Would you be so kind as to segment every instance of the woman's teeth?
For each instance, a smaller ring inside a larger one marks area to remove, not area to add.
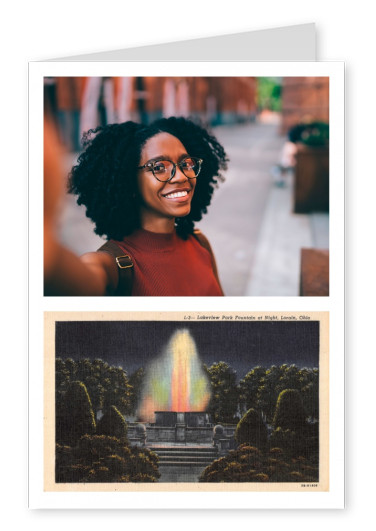
[[[183,197],[188,195],[188,192],[186,191],[180,191],[182,192],[171,193],[164,196],[167,198],[174,198]]]

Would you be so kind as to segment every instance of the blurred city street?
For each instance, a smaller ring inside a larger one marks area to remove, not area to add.
[[[278,135],[278,123],[255,123],[241,126],[216,128],[215,132],[221,142],[226,148],[230,161],[225,183],[217,190],[207,216],[199,225],[207,235],[213,246],[217,260],[221,280],[226,295],[235,296],[243,295],[264,296],[294,296],[299,294],[300,258],[301,247],[320,248],[328,248],[329,214],[294,214],[292,210],[293,180],[291,176],[287,178],[283,187],[274,185],[271,169],[279,160],[285,138]]]
[[[214,251],[224,292],[229,296],[299,296],[300,260],[301,247],[328,249],[329,215],[324,213],[316,214],[294,214],[292,210],[293,177],[289,176],[283,186],[277,186],[273,180],[271,169],[279,160],[285,137],[278,134],[279,124],[272,120],[264,123],[256,122],[214,128],[214,133],[225,148],[230,161],[224,180],[215,192],[207,215],[197,225],[209,239]],[[92,224],[85,216],[85,210],[77,206],[74,197],[67,196],[60,220],[60,236],[63,243],[78,254],[95,250],[102,244],[102,239],[94,234]],[[67,159],[67,172],[75,161],[75,155],[70,155]]]

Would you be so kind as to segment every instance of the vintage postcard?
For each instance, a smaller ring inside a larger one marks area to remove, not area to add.
[[[324,492],[329,490],[329,402],[328,387],[329,345],[327,313],[222,313],[214,312],[121,314],[45,312],[45,363],[44,490],[56,492],[208,491],[281,491]]]

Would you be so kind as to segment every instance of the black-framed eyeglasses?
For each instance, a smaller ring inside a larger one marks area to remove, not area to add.
[[[203,159],[196,157],[186,156],[178,163],[174,163],[173,161],[166,159],[153,161],[149,162],[138,168],[139,169],[143,169],[148,168],[149,171],[152,171],[153,175],[158,181],[165,182],[169,181],[174,178],[178,166],[185,176],[189,179],[197,178],[200,172]]]

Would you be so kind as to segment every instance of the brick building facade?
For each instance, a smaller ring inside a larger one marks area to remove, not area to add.
[[[308,123],[314,121],[318,121],[329,122],[329,78],[323,77],[284,77],[282,84],[282,112],[281,133],[285,135],[291,127],[299,123]]]
[[[142,121],[147,123],[157,118],[172,116],[192,116],[197,117],[213,125],[237,123],[254,119],[256,115],[256,78],[234,77],[229,78],[223,77],[144,77],[142,78],[132,78],[133,89],[132,97],[129,101],[129,109],[133,119]]]

